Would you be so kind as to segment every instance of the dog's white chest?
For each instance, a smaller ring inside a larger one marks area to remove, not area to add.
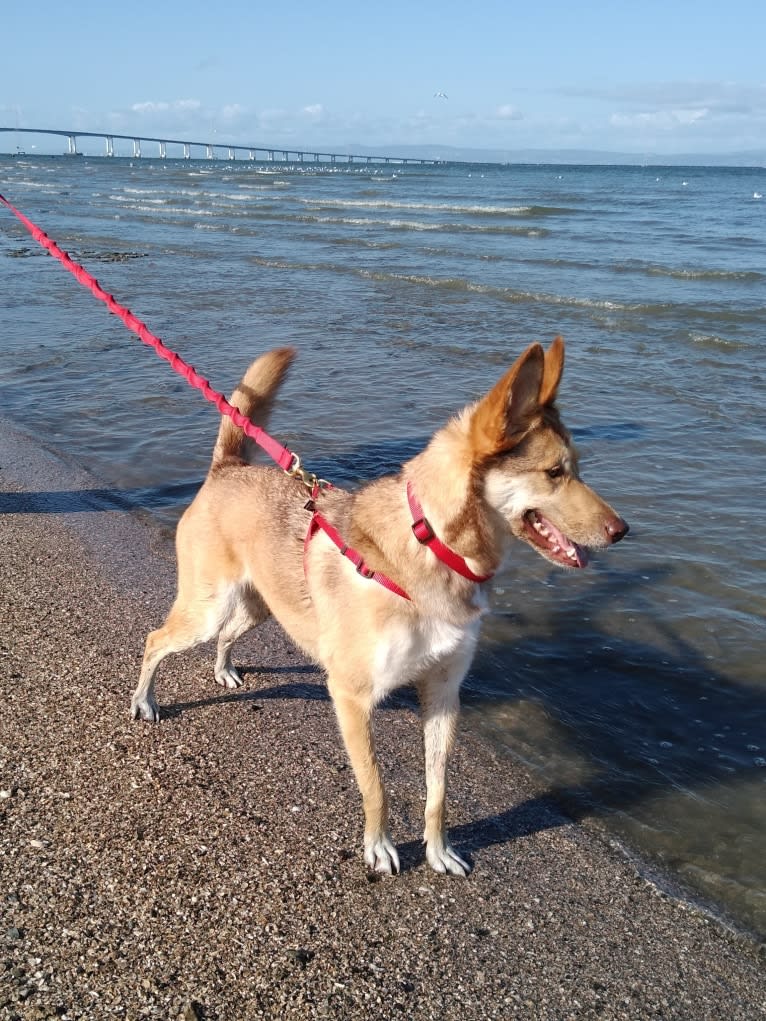
[[[401,623],[389,625],[379,636],[375,646],[373,672],[374,692],[376,701],[383,698],[389,691],[417,679],[428,668],[442,663],[449,665],[450,673],[460,672],[460,679],[471,661],[479,634],[480,623],[478,619],[467,625],[461,626],[442,621],[425,621],[413,627]]]

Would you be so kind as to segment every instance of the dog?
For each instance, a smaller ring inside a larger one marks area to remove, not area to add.
[[[394,688],[413,683],[422,708],[427,793],[424,836],[427,861],[436,872],[467,876],[470,866],[448,843],[445,819],[446,770],[459,712],[459,689],[474,656],[491,575],[499,569],[514,537],[521,540],[552,563],[574,571],[588,565],[588,550],[607,548],[627,534],[629,525],[579,477],[577,452],[554,404],[564,365],[564,342],[557,337],[547,351],[532,343],[484,397],[466,408],[434,434],[427,446],[396,473],[369,483],[352,493],[315,484],[310,502],[301,481],[277,467],[251,464],[251,442],[229,418],[223,417],[207,478],[177,528],[178,589],[165,625],[148,635],[139,683],[132,700],[132,718],[158,722],[159,712],[154,693],[155,672],[164,657],[217,637],[215,681],[232,690],[243,683],[230,655],[236,639],[273,614],[297,645],[325,670],[338,724],[361,794],[364,813],[364,860],[371,869],[388,875],[400,870],[399,858],[389,832],[387,800],[376,755],[372,725],[373,710]],[[261,355],[249,368],[230,400],[254,425],[264,428],[276,394],[294,356],[293,348],[280,348]],[[324,535],[316,520],[329,526]]]

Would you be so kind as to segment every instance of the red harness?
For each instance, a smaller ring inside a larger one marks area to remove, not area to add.
[[[409,594],[382,572],[376,571],[368,566],[360,553],[345,542],[338,531],[334,527],[315,507],[315,496],[312,492],[312,498],[305,506],[313,512],[304,542],[304,573],[307,573],[307,561],[306,556],[309,544],[318,531],[323,531],[338,549],[342,555],[353,563],[357,571],[363,578],[373,580],[391,592],[405,599],[410,600]]]
[[[361,576],[375,581],[386,589],[403,598],[410,600],[409,594],[386,575],[369,567],[360,553],[345,542],[340,534],[334,527],[316,508],[315,502],[321,491],[317,484],[312,489],[312,496],[305,508],[313,512],[304,542],[304,572],[307,572],[307,553],[310,542],[319,530],[323,531],[338,549],[342,555],[352,562]],[[438,559],[459,575],[475,583],[480,583],[490,579],[492,574],[480,576],[472,572],[463,558],[439,539],[435,534],[432,527],[424,515],[422,507],[414,492],[412,484],[407,482],[407,498],[413,518],[412,531],[419,543],[428,547]],[[326,484],[323,488],[333,488]]]
[[[461,576],[475,583],[481,583],[488,580],[492,577],[492,573],[482,576],[477,575],[470,570],[464,558],[443,543],[435,534],[432,527],[423,514],[423,510],[414,492],[412,484],[407,482],[407,494],[409,506],[414,519],[412,530],[419,543],[428,547],[437,558]]]

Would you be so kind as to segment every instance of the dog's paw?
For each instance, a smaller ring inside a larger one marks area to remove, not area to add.
[[[217,668],[215,672],[215,679],[218,684],[225,688],[233,690],[243,685],[243,681],[237,669],[231,665],[221,668]]]
[[[134,720],[143,719],[149,722],[158,723],[160,719],[160,713],[158,705],[153,697],[136,698],[134,695],[131,705],[131,718]]]
[[[471,869],[470,865],[458,855],[450,845],[439,842],[438,846],[433,842],[426,846],[426,857],[429,865],[438,873],[465,877],[470,873]]]
[[[369,867],[376,872],[391,875],[400,872],[400,864],[398,854],[388,835],[383,834],[377,837],[365,840],[365,849],[364,860]]]

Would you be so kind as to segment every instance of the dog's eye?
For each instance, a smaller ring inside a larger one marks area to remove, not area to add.
[[[551,468],[546,470],[548,477],[552,479],[556,479],[562,476],[564,472],[563,466],[559,464]]]

